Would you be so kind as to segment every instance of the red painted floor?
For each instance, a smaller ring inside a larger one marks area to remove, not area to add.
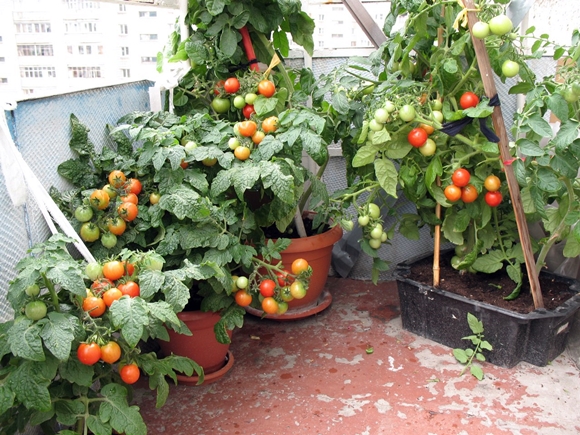
[[[231,349],[235,360],[232,369],[217,383],[199,386],[172,386],[167,403],[160,409],[155,409],[155,395],[145,388],[137,388],[135,401],[144,415],[150,434],[195,435],[232,434],[248,435],[252,434],[423,435],[463,435],[512,434],[571,435],[580,433],[580,371],[565,353],[548,366],[540,368],[523,362],[509,370],[484,363],[485,379],[479,382],[469,374],[459,376],[462,366],[455,361],[450,349],[402,330],[395,282],[385,282],[377,286],[368,282],[330,278],[327,285],[333,296],[332,305],[320,314],[306,319],[282,322],[246,316],[244,328],[235,332]]]

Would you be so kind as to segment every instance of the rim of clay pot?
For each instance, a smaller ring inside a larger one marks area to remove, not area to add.
[[[274,320],[284,321],[301,319],[315,315],[327,308],[332,303],[332,295],[328,289],[324,289],[319,298],[313,303],[306,306],[295,309],[289,310],[285,313],[280,315],[276,314],[264,314],[264,312],[255,308],[248,306],[244,308],[248,313],[258,317]]]
[[[291,253],[302,252],[306,250],[310,250],[312,248],[305,248],[304,245],[314,245],[313,249],[320,249],[331,246],[341,239],[343,231],[340,225],[336,225],[326,232],[302,238],[292,238],[289,247],[283,251],[286,253]]]
[[[225,360],[225,365],[220,369],[214,372],[209,374],[205,374],[203,383],[199,385],[199,386],[203,386],[214,382],[220,379],[226,375],[232,368],[234,363],[234,358],[232,352],[228,350]],[[177,379],[179,384],[193,386],[198,386],[198,380],[199,382],[199,376],[191,376],[181,375],[177,374]]]

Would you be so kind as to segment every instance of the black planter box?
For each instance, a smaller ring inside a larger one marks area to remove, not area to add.
[[[539,309],[527,314],[517,313],[485,303],[469,299],[462,296],[419,283],[409,277],[411,265],[420,258],[416,258],[399,265],[394,274],[397,280],[403,328],[411,332],[452,348],[465,348],[471,345],[469,341],[461,338],[472,334],[467,323],[467,313],[471,313],[483,322],[485,339],[492,345],[493,350],[484,352],[488,362],[500,366],[510,368],[522,361],[538,366],[546,365],[564,351],[571,328],[575,319],[575,314],[580,308],[580,282],[557,275],[546,274],[558,281],[567,283],[575,295],[555,310]]]

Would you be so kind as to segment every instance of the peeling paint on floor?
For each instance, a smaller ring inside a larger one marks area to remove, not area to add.
[[[551,365],[541,368],[522,362],[510,370],[483,363],[485,378],[480,383],[468,373],[459,378],[462,366],[456,362],[449,348],[414,335],[402,329],[395,283],[387,281],[376,286],[367,282],[330,278],[328,286],[333,296],[333,305],[314,317],[294,321],[280,322],[247,316],[244,328],[235,332],[231,349],[236,359],[232,370],[216,383],[204,386],[172,386],[166,406],[155,410],[155,396],[142,385],[136,391],[135,402],[142,409],[150,434],[193,435],[235,434],[246,435],[254,434],[421,435],[574,435],[580,433],[580,374],[570,357],[563,353]]]

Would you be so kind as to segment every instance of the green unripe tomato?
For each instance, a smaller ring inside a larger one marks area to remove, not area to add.
[[[457,256],[453,256],[451,259],[451,264],[454,269],[458,269],[460,262],[461,264],[461,259]]]
[[[374,116],[374,120],[378,123],[379,123],[383,124],[387,122],[389,116],[389,112],[384,108],[380,108],[375,111]]]
[[[354,223],[350,220],[345,219],[341,220],[341,226],[347,231],[351,231],[354,227]]]
[[[509,78],[514,77],[518,75],[520,67],[518,63],[510,60],[506,60],[502,65],[502,72],[504,76]]]
[[[479,39],[483,39],[489,36],[491,32],[490,29],[489,24],[488,24],[484,22],[480,21],[476,23],[475,23],[472,28],[472,32],[473,36]]]
[[[246,102],[244,97],[240,95],[239,95],[234,98],[233,103],[234,107],[238,109],[243,109],[247,103]]]
[[[444,119],[442,112],[438,110],[434,110],[431,114],[432,119],[438,122],[438,123],[442,123]]]
[[[102,234],[100,239],[102,244],[105,248],[110,249],[116,246],[117,242],[117,236],[109,232],[107,232]]]
[[[573,93],[579,96],[580,96],[580,83],[579,83],[576,82],[571,85],[571,90],[572,88]]]
[[[365,215],[362,215],[358,217],[358,224],[362,227],[363,227],[367,226],[370,220],[369,216]]]
[[[384,106],[385,110],[389,113],[393,113],[396,109],[396,107],[393,102],[387,100],[386,102],[385,100]]]
[[[85,268],[85,272],[88,277],[91,281],[95,281],[98,279],[103,277],[102,268],[102,267],[99,263],[95,262],[92,262],[87,264]]]
[[[380,240],[381,237],[383,232],[383,228],[381,224],[380,223],[375,225],[370,234],[371,238],[373,239]]]
[[[229,139],[228,144],[228,145],[231,150],[235,150],[236,148],[240,146],[240,142],[238,138],[234,137],[233,137]]]
[[[247,288],[249,282],[247,277],[243,276],[239,277],[238,277],[236,281],[236,285],[238,288],[243,290],[243,289]]]
[[[381,243],[380,239],[371,239],[369,240],[369,244],[374,250],[379,249],[382,243]]]
[[[94,214],[92,207],[85,205],[81,205],[75,209],[75,213],[74,214],[76,219],[80,222],[87,222],[91,220]]]
[[[369,216],[374,219],[378,219],[380,215],[380,209],[378,205],[374,203],[370,203],[369,202],[368,207]]]
[[[400,119],[406,122],[410,122],[414,120],[416,113],[414,107],[410,105],[406,104],[399,110],[399,115]]]
[[[579,100],[580,96],[574,93],[572,88],[568,86],[561,91],[561,94],[568,103],[573,103]]]
[[[438,99],[431,101],[431,106],[432,110],[436,111],[440,111],[441,110],[443,105],[441,101]]]
[[[380,241],[384,243],[385,242],[386,242],[388,238],[388,234],[387,233],[383,231],[380,238]]]
[[[436,144],[432,139],[428,138],[424,146],[423,146],[419,148],[419,152],[424,156],[428,157],[434,155],[436,151]]]
[[[196,142],[192,141],[187,141],[184,146],[185,151],[189,153],[190,152],[191,152],[198,147],[198,144]]]
[[[499,15],[493,18],[488,22],[491,33],[495,35],[501,36],[511,32],[513,28],[513,24],[511,20],[505,15]]]
[[[228,112],[230,108],[230,100],[225,98],[224,98],[217,97],[213,99],[211,103],[211,107],[213,108],[216,113],[221,114]]]
[[[46,304],[42,301],[33,301],[28,303],[25,307],[25,314],[28,319],[35,321],[39,320],[45,317],[47,313],[47,308]]]
[[[251,105],[253,105],[255,101],[257,98],[257,94],[253,93],[249,93],[245,95],[245,103]]]
[[[32,285],[28,286],[25,290],[26,295],[31,297],[35,297],[39,295],[40,291],[40,288],[37,283]]]
[[[384,127],[384,125],[378,122],[373,118],[369,123],[369,128],[373,131],[381,131]]]

